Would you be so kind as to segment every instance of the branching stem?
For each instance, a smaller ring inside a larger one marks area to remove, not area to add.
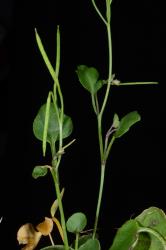
[[[105,145],[106,147],[103,147],[103,143],[102,124],[102,120],[104,111],[107,103],[111,85],[112,79],[112,49],[111,30],[111,26],[110,28],[111,22],[110,2],[111,1],[106,0],[106,11],[107,21],[103,20],[103,19],[100,12],[95,4],[96,3],[92,0],[92,2],[97,12],[102,19],[106,25],[107,29],[108,41],[109,59],[108,78],[107,87],[103,102],[101,108],[101,110],[97,113],[96,111],[97,116],[98,128],[98,135],[100,151],[101,167],[101,171],[100,182],[98,198],[96,212],[94,226],[93,234],[93,238],[95,238],[97,229],[100,211],[102,198],[103,193],[104,181],[105,173],[106,161],[107,159],[114,140],[113,140],[109,143],[108,148],[107,146],[108,140]],[[95,105],[95,111],[97,110]]]

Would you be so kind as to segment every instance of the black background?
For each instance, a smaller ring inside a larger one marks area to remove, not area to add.
[[[54,191],[50,176],[37,180],[32,179],[31,173],[34,165],[50,163],[49,152],[44,160],[42,156],[41,143],[36,140],[32,131],[32,123],[40,106],[45,102],[48,92],[52,86],[52,82],[36,45],[34,30],[35,26],[41,37],[52,63],[55,63],[56,37],[56,26],[60,24],[61,36],[61,64],[60,79],[65,102],[65,113],[72,117],[74,125],[74,130],[70,139],[76,138],[76,142],[67,150],[63,158],[60,171],[61,185],[65,187],[64,204],[66,217],[77,211],[86,212],[88,220],[88,228],[92,228],[97,197],[100,169],[96,122],[91,106],[90,96],[79,84],[75,72],[77,65],[82,64],[96,67],[100,72],[101,78],[106,79],[108,65],[106,29],[94,10],[90,0],[68,1],[3,1],[1,5],[0,24],[4,31],[0,30],[4,37],[1,41],[0,48],[1,57],[0,62],[1,81],[0,102],[1,117],[0,132],[1,140],[0,147],[1,151],[0,174],[0,216],[4,216],[0,228],[1,232],[0,245],[5,249],[20,249],[16,240],[16,234],[19,227],[26,222],[39,223],[45,216],[49,216],[49,209],[54,199]],[[162,1],[115,0],[112,5],[113,72],[120,81],[158,81],[160,85],[148,86],[116,87],[112,89],[105,115],[104,128],[108,129],[112,121],[112,116],[115,111],[121,116],[136,109],[141,115],[142,121],[132,128],[130,132],[121,139],[115,142],[112,153],[107,165],[102,208],[99,226],[100,238],[104,249],[108,249],[117,228],[125,221],[150,206],[157,206],[166,211],[165,198],[165,114],[165,76],[164,72],[165,60],[165,20]],[[104,12],[104,4],[98,0],[98,4]],[[46,241],[42,240],[44,246]]]

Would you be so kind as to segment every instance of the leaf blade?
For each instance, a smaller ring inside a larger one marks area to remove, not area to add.
[[[32,177],[35,179],[40,178],[38,177],[43,177],[47,174],[48,170],[48,166],[46,165],[44,166],[35,166],[32,172]]]
[[[92,94],[94,95],[102,86],[103,85],[101,80],[99,80],[99,73],[96,68],[92,67],[89,67],[85,65],[79,65],[77,68],[76,72],[79,80],[83,87],[87,90]]]
[[[96,239],[90,239],[88,240],[84,243],[84,244],[79,247],[79,250],[100,250],[101,249],[99,241]]]
[[[141,120],[141,117],[137,111],[132,111],[134,112],[131,112],[124,116],[120,121],[120,122],[119,126],[114,135],[116,137],[114,138],[119,138],[123,135],[129,131],[130,127],[131,127],[136,123]]]
[[[138,223],[134,220],[130,220],[126,222],[122,225],[122,226],[117,232],[112,245],[109,249],[110,250],[129,250],[135,242],[137,239],[137,232],[139,228]]]
[[[49,117],[48,128],[47,133],[47,137],[46,141],[51,144],[51,143],[55,143],[59,138],[60,131],[59,127],[59,123],[57,115],[57,113],[53,104],[54,103],[50,103],[50,107],[49,112],[50,110]],[[45,104],[41,106],[34,120],[33,125],[33,132],[35,136],[38,140],[43,141],[44,126],[46,109],[46,104]],[[73,128],[73,124],[71,118],[68,116],[64,114],[63,118],[62,137],[65,138],[69,136],[72,132]]]
[[[66,224],[67,228],[68,231],[72,233],[78,233],[80,232],[86,227],[87,221],[85,214],[84,214],[80,212],[76,212],[78,213],[74,213],[72,216],[71,215],[68,219]]]

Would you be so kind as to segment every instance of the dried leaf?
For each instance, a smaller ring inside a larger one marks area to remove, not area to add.
[[[20,227],[17,233],[17,239],[20,245],[21,244],[25,244],[27,245],[23,247],[22,250],[33,250],[37,245],[40,239],[42,234],[39,232],[35,231],[35,230],[32,224],[28,223]]]
[[[54,217],[52,219],[56,225],[60,234],[60,235],[62,239],[63,242],[64,240],[64,236],[62,227],[58,219]]]
[[[47,217],[45,217],[45,220],[37,225],[36,228],[43,236],[47,236],[52,232],[53,228],[53,223],[52,219],[51,219]]]
[[[56,199],[53,203],[50,210],[51,216],[54,217],[56,212],[58,208],[58,199]],[[64,187],[61,192],[61,200],[63,197],[64,191]]]

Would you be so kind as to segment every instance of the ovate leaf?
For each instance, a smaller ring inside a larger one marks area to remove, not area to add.
[[[137,232],[139,228],[138,223],[134,220],[130,220],[123,224],[122,226],[117,232],[117,233],[114,239],[113,244],[110,248],[109,250],[126,250],[133,249],[132,247],[135,242],[137,241],[137,236],[138,238]]]
[[[47,136],[46,140],[51,144],[51,142],[56,142],[59,138],[59,126],[57,114],[55,109],[53,103],[50,104],[49,113],[49,119],[47,129]],[[44,104],[40,109],[33,123],[33,131],[36,138],[42,141],[43,139],[44,127],[45,121],[46,105]],[[62,135],[64,139],[65,138],[68,137],[71,133],[73,129],[73,126],[72,121],[70,117],[66,115],[64,115],[63,126],[63,131]]]
[[[137,111],[132,111],[134,112],[131,112],[124,116],[120,121],[120,122],[119,126],[114,135],[116,137],[114,138],[119,138],[127,132],[129,131],[130,127],[134,125],[136,123],[141,120],[141,118]]]
[[[33,170],[32,174],[33,178],[37,179],[38,177],[42,177],[46,175],[48,171],[48,167],[46,166],[35,166],[35,168]]]
[[[99,241],[96,239],[90,239],[88,240],[84,243],[84,244],[79,247],[79,250],[100,250],[101,249]]]
[[[99,73],[96,68],[92,67],[88,67],[85,65],[80,65],[79,67],[78,65],[76,72],[78,76],[80,82],[84,88],[88,90],[91,94],[95,94],[102,86],[103,85],[101,80],[99,80]]]
[[[85,214],[84,214],[80,212],[76,213],[75,213],[68,219],[66,224],[67,228],[68,231],[74,233],[78,233],[82,231],[86,226],[87,222],[87,218],[86,218]]]
[[[136,219],[142,227],[148,228],[153,230],[154,230],[154,234],[150,232],[149,231],[149,236],[151,240],[151,243],[149,248],[147,249],[150,250],[165,250],[166,248],[166,240],[165,242],[165,246],[163,246],[163,244],[160,239],[158,239],[161,237],[164,239],[166,239],[166,216],[163,210],[160,209],[156,207],[151,207],[149,208],[144,210],[141,214],[136,217]],[[159,237],[156,237],[155,234],[158,233]]]
[[[147,209],[146,209],[139,215],[135,218],[141,225],[141,226],[148,227],[157,231],[165,238],[166,238],[166,216],[163,210],[160,209],[156,207],[151,207]]]

